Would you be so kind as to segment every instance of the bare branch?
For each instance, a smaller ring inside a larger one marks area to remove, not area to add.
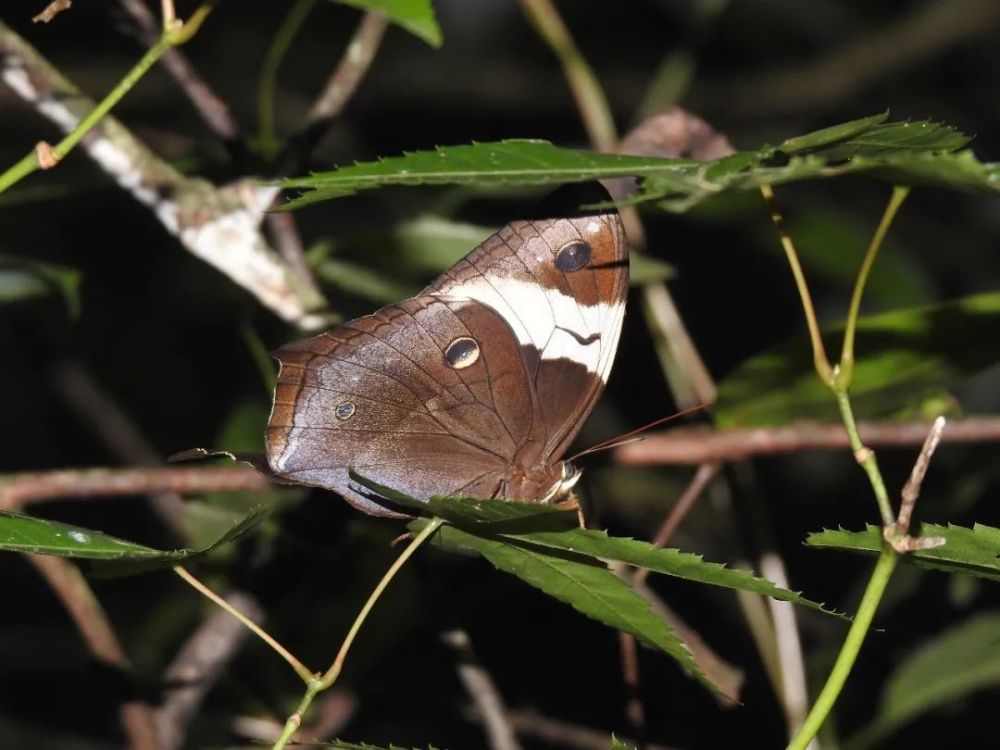
[[[183,745],[188,725],[201,705],[205,696],[221,675],[228,664],[251,634],[241,623],[224,610],[215,609],[202,623],[183,646],[165,673],[166,691],[165,703],[156,711],[155,719],[162,750],[175,750]],[[225,597],[228,603],[257,622],[263,618],[263,611],[255,599],[244,592],[234,592]]]
[[[918,63],[924,64],[942,52],[978,36],[996,33],[1000,20],[1000,5],[993,0],[952,0],[944,3],[923,3],[912,6],[914,10],[897,21],[874,25],[870,31],[825,54],[811,54],[809,62],[796,66],[785,63],[780,70],[765,70],[759,76],[749,80],[744,75],[732,80],[710,82],[701,88],[707,94],[697,97],[707,109],[724,108],[745,117],[773,117],[777,114],[806,111],[818,107],[831,107],[842,101],[847,101],[883,77]]]
[[[206,124],[218,135],[226,141],[234,141],[240,137],[240,130],[226,103],[214,93],[193,67],[185,54],[176,47],[164,53],[161,61],[167,71],[184,92]],[[153,44],[160,34],[159,24],[144,0],[119,0],[120,4],[136,23],[140,41],[147,46]]]
[[[180,467],[118,469],[106,468],[76,469],[7,475],[0,478],[0,510],[15,510],[31,503],[60,498],[95,498],[125,495],[140,495],[158,492],[177,492],[183,494],[195,494],[214,491],[248,491],[268,489],[272,486],[269,480],[250,467],[184,466]]]
[[[292,165],[303,160],[319,143],[355,92],[370,68],[378,51],[388,26],[385,15],[369,10],[363,16],[338,64],[311,108],[306,126],[291,139],[285,154],[279,159],[279,163]]]
[[[44,577],[71,617],[82,637],[90,654],[97,660],[125,675],[131,675],[132,668],[106,614],[78,568],[66,559],[57,557],[37,555],[25,555],[28,559]],[[130,750],[159,750],[152,709],[134,697],[122,701],[120,708],[120,718],[127,737]]]
[[[484,725],[491,750],[520,750],[520,745],[507,715],[507,710],[503,700],[490,674],[482,665],[476,656],[467,633],[459,628],[442,634],[442,640],[455,651],[458,661],[458,672],[459,678],[476,707]]]
[[[309,330],[325,325],[325,301],[312,289],[301,287],[296,275],[268,245],[259,228],[263,215],[278,193],[278,188],[245,179],[217,187],[204,180],[184,177],[149,150],[113,117],[104,117],[84,138],[81,144],[93,160],[134,198],[151,209],[163,225],[191,253],[219,269],[280,317]],[[65,133],[72,131],[95,105],[8,26],[0,22],[0,79]]]
[[[647,436],[643,442],[627,444],[614,450],[613,457],[619,463],[630,465],[678,465],[701,464],[716,461],[736,461],[753,456],[792,453],[809,450],[838,450],[848,447],[848,439],[840,423],[799,422],[786,426],[719,430],[706,426],[680,427]],[[925,422],[861,422],[858,426],[864,444],[876,447],[901,447],[919,444],[924,440],[928,427]],[[949,442],[994,442],[1000,440],[1000,417],[970,417],[950,422],[945,439]]]

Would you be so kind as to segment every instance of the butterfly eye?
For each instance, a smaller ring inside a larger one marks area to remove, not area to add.
[[[353,416],[356,410],[355,405],[349,400],[338,405],[335,410],[336,417],[341,420],[346,420]]]
[[[480,351],[479,345],[474,339],[467,337],[461,337],[454,340],[449,344],[444,353],[445,359],[448,365],[455,369],[462,369],[472,365],[478,360]]]
[[[556,267],[562,272],[567,273],[578,270],[583,267],[589,262],[591,255],[591,249],[589,244],[582,240],[575,240],[566,244],[558,251],[555,262]]]

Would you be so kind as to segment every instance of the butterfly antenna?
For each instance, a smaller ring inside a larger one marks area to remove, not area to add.
[[[569,459],[570,463],[581,457],[604,450],[608,450],[623,445],[641,441],[645,438],[636,436],[657,426],[703,410],[707,408],[707,404],[699,404],[668,416],[660,418],[622,435],[611,438],[576,454]]]

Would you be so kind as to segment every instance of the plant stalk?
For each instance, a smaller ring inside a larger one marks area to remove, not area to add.
[[[188,41],[199,29],[212,8],[212,3],[206,3],[198,8],[187,22],[182,24],[176,21],[166,25],[158,40],[112,90],[50,151],[56,162],[64,158],[83,138],[131,89],[159,59],[167,51]],[[0,194],[41,167],[37,152],[33,150],[0,175]]]
[[[845,683],[856,660],[872,622],[879,603],[898,560],[898,555],[889,545],[885,544],[872,573],[854,620],[832,670],[820,694],[814,703],[801,727],[788,745],[786,750],[804,750],[814,738],[831,711]]]
[[[845,389],[849,386],[853,378],[854,362],[854,346],[856,329],[864,290],[872,267],[888,230],[898,211],[910,191],[908,186],[895,186],[878,227],[868,247],[856,280],[848,313],[842,347],[839,370],[834,377],[836,385]]]
[[[342,669],[348,653],[361,627],[374,606],[391,581],[406,562],[425,541],[444,523],[443,519],[433,517],[411,541],[383,576],[372,592],[357,616],[342,644],[338,654],[329,668],[322,676],[317,675],[308,682],[307,690],[294,713],[288,718],[281,734],[273,746],[271,750],[283,750],[287,745],[300,725],[303,717],[317,694],[330,687],[337,679]]]

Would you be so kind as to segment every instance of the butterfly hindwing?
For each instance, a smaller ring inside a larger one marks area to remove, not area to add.
[[[452,267],[417,296],[347,323],[333,331],[283,347],[276,352],[281,368],[266,437],[269,464],[277,474],[290,480],[335,490],[360,509],[376,515],[393,515],[374,495],[349,479],[348,469],[419,499],[448,494],[532,498],[548,490],[559,473],[556,464],[588,415],[606,383],[621,329],[628,275],[628,251],[620,219],[614,210],[578,214],[578,199],[569,218],[544,218],[511,222]]]

